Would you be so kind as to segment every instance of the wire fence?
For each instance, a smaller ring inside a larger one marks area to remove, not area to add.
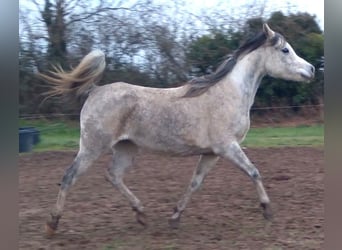
[[[58,113],[40,114],[36,114],[33,113],[29,114],[21,114],[18,119],[29,120],[40,120],[44,119],[51,120],[58,118],[59,119],[71,118],[78,119],[80,115],[80,113]],[[271,110],[271,111],[297,108],[306,109],[319,108],[323,108],[325,104],[318,104],[316,105],[299,105],[285,106],[263,107],[257,107],[251,108],[251,111],[256,110],[254,111],[261,110]],[[58,123],[54,123],[54,124],[45,125],[44,128],[39,129],[40,133],[43,133],[51,131],[60,129],[62,124]],[[267,118],[268,123],[273,123],[272,121],[268,121],[268,119]]]
[[[283,106],[267,107],[259,107],[251,108],[252,112],[254,110],[269,110],[280,109],[284,109],[301,108],[309,108],[320,107],[324,107],[324,105],[322,104],[319,104],[315,105],[299,105],[287,106]]]
[[[19,119],[31,120],[40,119],[46,119],[59,118],[74,117],[78,117],[81,115],[78,113],[71,113],[67,114],[61,113],[51,113],[47,114],[20,114]],[[311,108],[324,107],[324,104],[318,104],[316,105],[300,105],[284,106],[264,107],[257,107],[251,108],[251,111],[258,110],[272,110],[300,108],[303,109],[307,108]]]

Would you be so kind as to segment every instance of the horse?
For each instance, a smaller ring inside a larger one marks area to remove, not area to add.
[[[94,50],[84,57],[72,71],[66,71],[57,66],[48,74],[41,73],[41,78],[53,85],[49,95],[59,95],[70,94],[76,96],[86,96],[80,115],[80,133],[79,150],[71,165],[67,168],[61,181],[56,204],[53,208],[46,223],[46,233],[50,235],[54,234],[60,220],[68,191],[80,176],[106,151],[112,152],[112,161],[105,173],[106,178],[129,202],[135,213],[137,222],[143,225],[147,223],[144,208],[141,202],[124,183],[123,178],[126,171],[132,165],[139,148],[158,153],[179,156],[199,156],[199,160],[188,187],[175,207],[169,223],[172,228],[177,228],[182,214],[194,192],[198,190],[206,176],[220,158],[227,160],[247,174],[255,185],[264,219],[273,218],[269,198],[265,190],[259,170],[249,159],[240,146],[250,127],[250,110],[262,78],[266,75],[277,78],[300,82],[310,82],[315,76],[315,67],[299,56],[282,35],[272,30],[265,22],[260,33],[246,42],[231,54],[213,73],[195,78],[178,87],[168,88],[158,88],[146,87],[120,82],[103,85],[97,85],[106,66],[104,53],[99,50]]]

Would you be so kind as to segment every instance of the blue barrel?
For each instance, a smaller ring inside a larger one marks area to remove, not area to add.
[[[33,135],[33,144],[35,145],[39,143],[40,141],[40,131],[33,127],[28,127],[28,126],[26,127],[21,127],[19,128],[19,132],[24,130],[26,131],[30,130]]]
[[[33,134],[34,134],[32,130],[19,129],[19,152],[28,152],[32,151],[34,138]]]

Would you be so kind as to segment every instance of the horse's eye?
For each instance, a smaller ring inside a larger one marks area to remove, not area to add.
[[[283,48],[281,51],[286,54],[290,52],[289,51],[287,48]]]

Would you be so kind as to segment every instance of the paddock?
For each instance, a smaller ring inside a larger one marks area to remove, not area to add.
[[[200,190],[194,194],[178,229],[171,229],[167,223],[174,206],[184,192],[199,157],[172,157],[149,154],[142,152],[138,154],[136,164],[125,176],[126,183],[131,189],[144,203],[148,226],[144,227],[135,222],[134,214],[125,198],[104,179],[104,172],[112,156],[104,154],[75,185],[70,191],[60,223],[61,226],[53,238],[47,238],[44,231],[45,222],[49,215],[51,206],[55,201],[61,179],[66,168],[76,155],[77,151],[58,151],[38,152],[19,155],[19,249],[46,249],[61,250],[84,249],[98,250],[121,249],[138,250],[184,249],[188,250],[215,249],[322,249],[324,238],[323,228],[324,216],[324,147],[280,147],[278,148],[247,148],[245,152],[262,173],[264,185],[272,201],[274,217],[271,222],[265,220],[262,216],[254,184],[239,169],[220,159],[215,170],[209,173]]]

